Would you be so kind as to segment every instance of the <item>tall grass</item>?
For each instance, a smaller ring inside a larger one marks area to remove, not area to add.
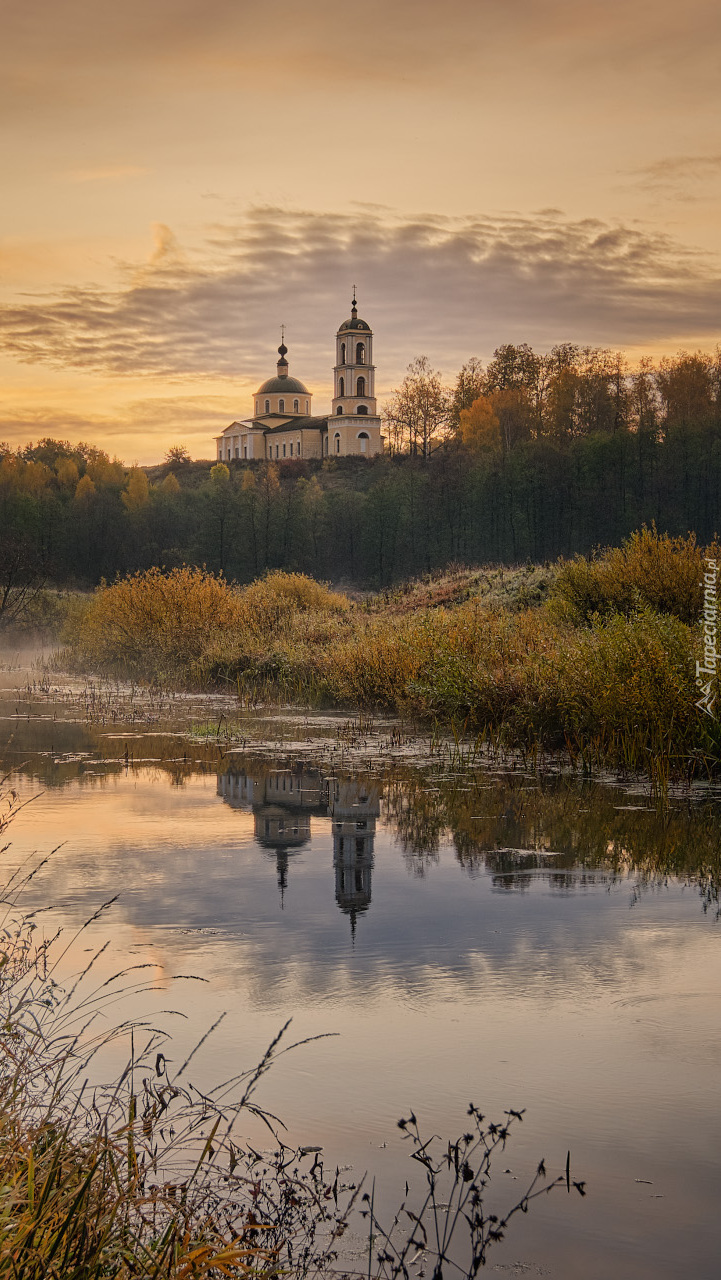
[[[150,571],[102,588],[71,638],[71,661],[84,668],[180,684],[235,689],[246,702],[275,697],[347,707],[383,708],[424,721],[459,725],[500,745],[531,752],[563,750],[584,767],[601,764],[650,773],[659,783],[692,767],[717,768],[721,736],[698,707],[693,677],[700,650],[703,558],[717,550],[700,548],[693,537],[672,539],[644,528],[620,547],[590,560],[579,558],[548,573],[546,588],[532,608],[525,605],[520,570],[508,608],[488,588],[489,575],[452,573],[436,592],[428,582],[388,597],[355,603],[300,574],[273,573],[241,590],[198,570]]]

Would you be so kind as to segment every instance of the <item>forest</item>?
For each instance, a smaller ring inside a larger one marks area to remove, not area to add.
[[[645,523],[673,536],[693,531],[702,543],[711,542],[721,525],[721,354],[683,353],[656,361],[645,359],[632,368],[622,353],[564,344],[541,356],[525,344],[501,346],[487,365],[471,359],[447,387],[425,357],[415,360],[383,408],[386,445],[383,457],[224,464],[193,462],[182,447],[171,447],[162,465],[128,468],[97,446],[47,438],[16,450],[0,445],[0,616],[9,617],[24,595],[38,584],[84,587],[150,567],[204,566],[242,584],[269,570],[299,571],[340,585],[379,588],[450,565],[541,563],[619,543]]]

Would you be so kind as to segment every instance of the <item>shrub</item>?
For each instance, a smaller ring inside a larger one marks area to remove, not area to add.
[[[76,652],[82,663],[124,674],[155,676],[183,671],[200,658],[211,640],[241,620],[239,596],[223,579],[196,568],[181,567],[166,573],[157,568],[137,573],[98,590],[72,638]]]
[[[628,615],[640,608],[649,607],[658,613],[669,613],[689,625],[699,621],[703,605],[704,555],[717,556],[719,549],[714,546],[705,551],[699,547],[693,534],[683,537],[660,536],[654,526],[634,532],[620,547],[607,550],[592,560],[580,555],[563,565],[551,589],[551,595],[562,613],[577,624],[588,623],[594,615],[606,616],[614,611]]]

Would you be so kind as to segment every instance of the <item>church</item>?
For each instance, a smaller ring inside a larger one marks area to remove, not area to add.
[[[350,455],[371,456],[382,453],[381,419],[378,415],[374,391],[373,334],[368,323],[358,317],[356,297],[354,292],[350,318],[343,321],[336,334],[336,360],[334,370],[334,395],[331,414],[317,417],[312,412],[312,394],[300,380],[290,375],[285,342],[280,343],[276,374],[265,381],[254,395],[254,415],[248,419],[231,423],[216,440],[218,461],[246,460],[341,457]]]

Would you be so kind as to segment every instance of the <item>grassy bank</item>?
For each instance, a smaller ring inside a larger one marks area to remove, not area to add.
[[[390,594],[353,601],[301,575],[275,572],[239,591],[213,575],[191,569],[139,574],[100,589],[70,630],[67,658],[78,669],[179,685],[234,688],[246,699],[274,696],[334,706],[380,708],[419,720],[458,725],[501,746],[534,753],[561,750],[583,765],[607,765],[648,773],[659,782],[690,769],[717,767],[721,740],[716,720],[696,708],[695,661],[701,654],[704,558],[719,558],[717,547],[699,548],[693,537],[672,539],[645,528],[619,547],[590,559],[582,557],[544,569],[458,571],[416,582]]]

